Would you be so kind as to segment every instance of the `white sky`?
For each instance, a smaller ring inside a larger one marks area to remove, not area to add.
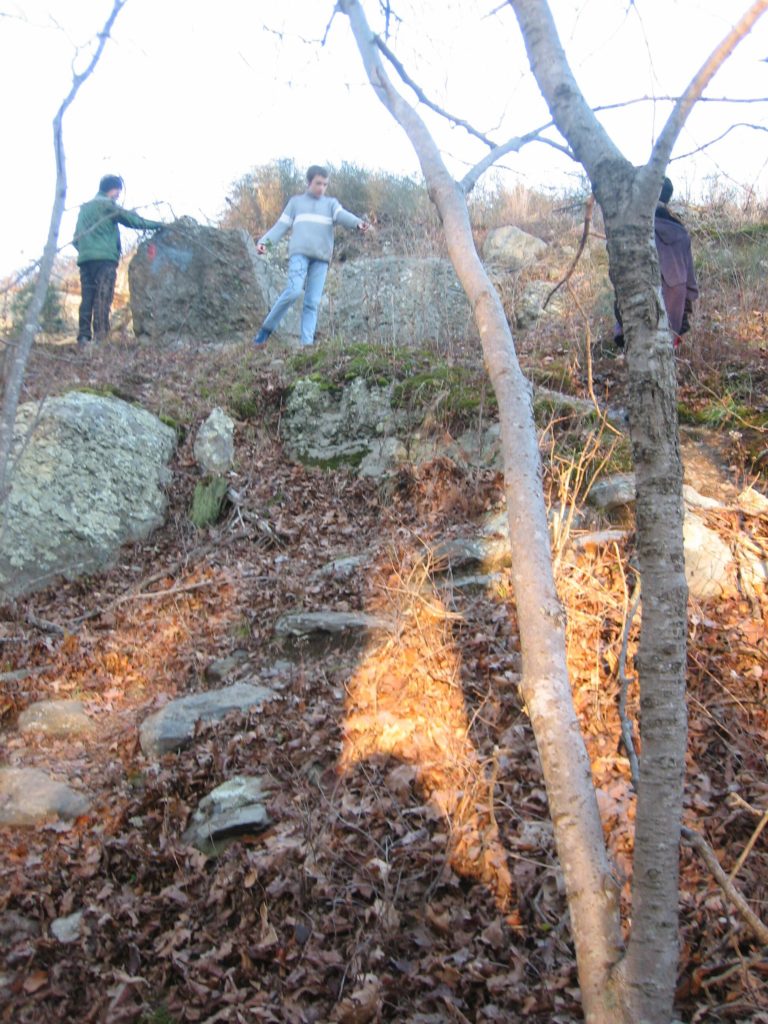
[[[230,184],[255,165],[290,156],[300,164],[347,161],[404,174],[419,174],[410,144],[367,85],[346,18],[336,16],[325,48],[318,46],[334,6],[331,0],[127,0],[101,62],[65,116],[64,131],[69,188],[60,245],[70,240],[78,204],[93,196],[102,173],[118,173],[126,179],[125,205],[162,220],[186,214],[204,222],[218,217]],[[39,256],[46,238],[55,178],[50,121],[71,84],[71,62],[79,47],[87,47],[111,10],[111,0],[0,0],[0,82],[4,147],[0,196],[0,277]],[[501,142],[550,120],[530,75],[512,11],[495,0],[390,0],[402,21],[389,43],[432,99]],[[748,4],[745,0],[550,0],[554,16],[578,80],[593,106],[643,96],[677,95]],[[678,193],[699,197],[713,173],[724,182],[768,194],[768,104],[707,104],[697,108],[675,151],[683,154],[741,121],[761,125],[761,130],[738,129],[705,155],[671,166]],[[768,96],[768,14],[708,87],[709,96]],[[643,163],[670,107],[659,101],[603,115],[608,129],[630,160]],[[510,179],[534,187],[562,186],[578,169],[548,147],[536,145],[505,161]],[[456,177],[486,152],[476,140],[429,117]],[[381,27],[378,0],[363,0],[373,27]],[[82,49],[78,67],[88,59]]]

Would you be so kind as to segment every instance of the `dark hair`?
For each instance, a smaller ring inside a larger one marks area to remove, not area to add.
[[[307,169],[306,178],[307,184],[310,184],[315,177],[319,176],[325,178],[329,178],[329,173],[326,167],[319,165],[312,165]]]
[[[671,181],[667,176],[663,180],[659,198],[660,202],[664,204],[668,203],[673,193],[674,189]]]
[[[106,193],[115,189],[123,190],[124,186],[123,180],[120,176],[114,175],[104,175],[99,182],[99,192]]]

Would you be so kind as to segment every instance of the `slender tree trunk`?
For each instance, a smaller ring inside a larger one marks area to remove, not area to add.
[[[375,41],[358,0],[341,0],[340,7],[348,17],[372,86],[379,99],[406,131],[421,163],[430,195],[442,220],[450,258],[470,302],[480,334],[485,361],[498,402],[505,471],[505,484],[513,565],[512,570],[523,655],[523,689],[541,758],[559,856],[565,878],[584,1003],[588,1018],[596,1024],[630,1024],[607,981],[611,970],[622,954],[615,884],[606,854],[589,761],[573,705],[565,657],[565,617],[555,589],[542,484],[542,473],[529,384],[522,374],[501,302],[474,247],[465,196],[448,172],[424,123],[392,86],[379,59]]]
[[[8,493],[10,470],[9,464],[16,416],[26,367],[34,340],[39,330],[39,321],[47,293],[57,249],[60,226],[65,206],[67,187],[65,155],[62,128],[63,117],[81,86],[93,72],[102,54],[115,20],[127,0],[114,0],[113,8],[98,37],[99,41],[90,62],[83,72],[74,76],[71,89],[59,108],[53,120],[53,134],[56,174],[55,193],[48,234],[32,298],[27,311],[20,337],[9,345],[3,364],[3,393],[0,414],[0,509],[4,503]]]

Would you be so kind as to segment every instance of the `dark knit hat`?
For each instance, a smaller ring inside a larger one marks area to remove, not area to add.
[[[115,189],[123,190],[124,186],[123,180],[120,176],[112,175],[104,175],[99,182],[99,191],[103,194]]]
[[[660,202],[664,204],[668,203],[672,196],[674,189],[671,181],[667,176],[663,180],[659,198]]]

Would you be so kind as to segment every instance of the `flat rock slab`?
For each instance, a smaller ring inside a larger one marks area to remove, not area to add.
[[[41,770],[29,768],[1,768],[0,773],[0,825],[17,826],[32,826],[51,820],[72,820],[88,812],[90,805],[87,798],[64,783],[56,782]]]
[[[254,836],[264,831],[272,824],[264,803],[266,796],[266,786],[261,777],[235,776],[210,792],[200,803],[183,835],[184,841],[194,846],[209,857],[217,856],[230,844],[244,835]]]
[[[322,611],[314,612],[291,613],[280,617],[275,626],[275,634],[282,639],[321,638],[333,638],[344,639],[380,631],[392,630],[392,623],[384,618],[360,612],[342,612]]]
[[[246,711],[257,708],[276,696],[275,691],[267,687],[246,683],[237,683],[223,688],[194,694],[172,701],[159,711],[149,716],[140,726],[140,744],[147,757],[159,757],[168,752],[180,750],[193,740],[196,722],[217,722],[233,711]]]
[[[39,734],[53,738],[67,738],[90,735],[94,730],[94,723],[85,713],[82,702],[74,700],[46,700],[33,703],[19,715],[18,730],[23,734]]]
[[[621,473],[602,478],[595,483],[590,490],[587,499],[589,504],[601,511],[607,512],[620,507],[633,504],[636,497],[636,490],[635,477],[633,473]]]

